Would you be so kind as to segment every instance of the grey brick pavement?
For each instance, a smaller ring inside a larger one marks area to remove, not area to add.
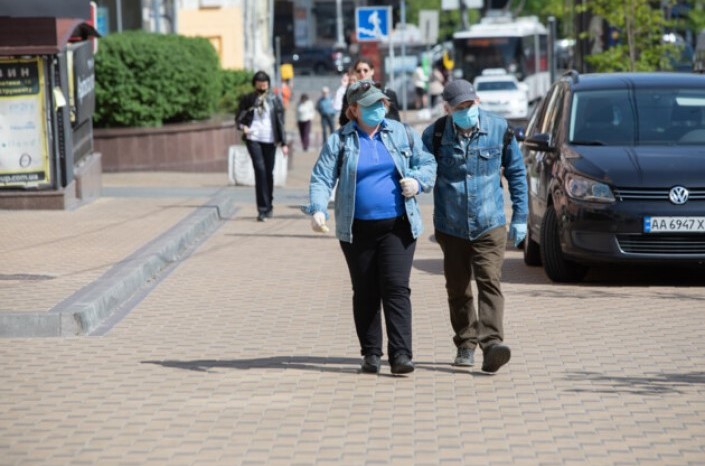
[[[586,283],[571,286],[549,283],[541,269],[524,267],[519,251],[509,248],[505,265],[506,333],[514,359],[495,376],[449,366],[453,351],[438,247],[430,238],[431,205],[425,201],[422,210],[427,230],[419,242],[412,277],[416,372],[408,377],[392,377],[386,364],[378,377],[358,374],[359,352],[352,322],[350,283],[339,246],[331,236],[313,234],[297,207],[314,154],[300,154],[286,190],[278,190],[274,220],[257,224],[251,188],[231,188],[240,210],[133,303],[126,316],[102,336],[0,339],[0,465],[164,465],[369,465],[377,464],[602,465],[634,464],[669,465],[705,464],[705,297],[702,278],[684,270],[605,269],[594,271]],[[2,310],[47,310],[182,219],[227,180],[223,175],[122,174],[103,177],[107,196],[74,212],[0,212],[3,258],[0,286]],[[20,280],[21,274],[52,276],[48,279]],[[47,225],[63,225],[55,235]]]

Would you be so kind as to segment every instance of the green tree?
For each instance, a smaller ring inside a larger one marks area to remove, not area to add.
[[[516,16],[537,16],[543,24],[547,23],[548,18],[552,16],[556,18],[558,35],[566,37],[573,37],[573,26],[574,4],[573,0],[512,0],[509,5],[509,10]]]
[[[441,0],[406,0],[406,22],[409,24],[419,24],[419,10],[435,10],[439,11],[439,41],[451,40],[453,33],[462,29],[462,22],[459,10],[441,10]],[[480,16],[478,10],[470,10],[468,16],[470,24],[477,22]]]
[[[697,35],[700,31],[705,31],[705,0],[694,0],[692,7],[687,20],[686,27],[691,30]]]
[[[672,68],[673,57],[677,56],[678,52],[674,45],[663,43],[662,39],[664,32],[670,25],[659,6],[654,7],[650,0],[592,0],[587,4],[587,8],[594,15],[604,18],[608,23],[619,32],[618,43],[603,52],[585,58],[598,72],[628,71],[643,71],[666,70]]]

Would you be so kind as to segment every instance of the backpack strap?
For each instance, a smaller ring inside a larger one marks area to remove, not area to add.
[[[343,138],[342,127],[335,131],[338,133],[339,137],[339,148],[337,160],[337,177],[339,178],[341,173],[343,160],[344,148]]]
[[[413,131],[409,124],[405,123],[403,123],[404,127],[406,131],[407,139],[411,150],[413,155],[414,143]]]
[[[433,153],[434,157],[438,158],[438,150],[439,150],[442,137],[448,116],[438,118],[435,122],[433,128],[433,141],[432,139]],[[502,157],[504,158],[515,134],[515,130],[508,125],[503,137]]]
[[[506,156],[509,147],[515,134],[515,133],[514,129],[509,126],[507,126],[507,128],[504,134],[503,141],[502,155],[503,161]]]
[[[342,168],[343,157],[344,151],[344,146],[342,134],[342,127],[335,131],[337,131],[339,135],[340,144],[339,145],[339,150],[337,160],[337,175],[339,178]],[[413,154],[414,144],[413,130],[410,125],[406,123],[402,123],[404,126],[406,132],[407,138],[410,148]]]
[[[434,157],[438,160],[438,153],[441,143],[441,141],[448,117],[447,115],[437,119],[434,123],[433,130],[432,148]]]

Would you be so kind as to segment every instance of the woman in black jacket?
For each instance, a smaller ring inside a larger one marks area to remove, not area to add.
[[[259,71],[253,76],[252,83],[255,91],[242,97],[239,104],[236,121],[238,129],[242,130],[245,143],[252,161],[255,175],[255,186],[258,215],[257,220],[263,222],[272,217],[273,211],[273,173],[275,161],[276,145],[281,145],[283,153],[286,157],[288,151],[284,121],[284,108],[280,97],[270,92],[270,78],[264,71]]]

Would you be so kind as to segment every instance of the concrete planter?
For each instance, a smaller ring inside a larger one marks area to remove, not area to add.
[[[153,128],[122,128],[94,129],[94,151],[102,154],[102,167],[104,172],[145,171],[210,172],[226,172],[228,165],[228,150],[229,146],[239,143],[239,136],[233,120],[209,120],[196,122],[169,125]]]

